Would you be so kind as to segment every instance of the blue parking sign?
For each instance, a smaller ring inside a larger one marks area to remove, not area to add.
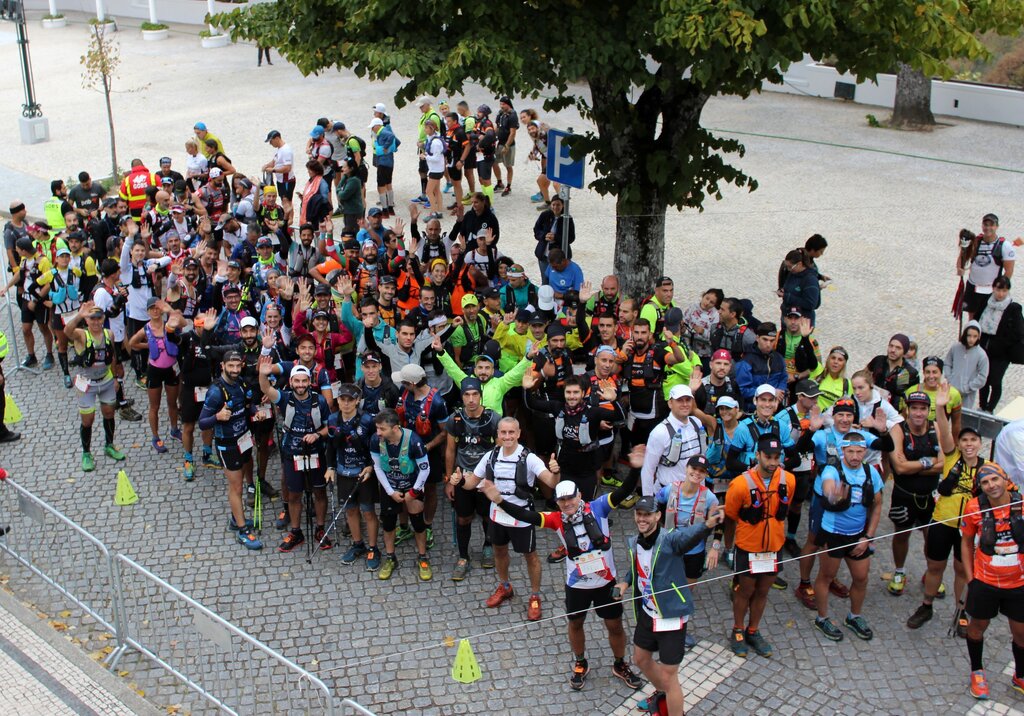
[[[570,148],[564,140],[572,134],[549,128],[547,136],[547,164],[546,175],[552,181],[561,184],[580,189],[584,188],[584,177],[585,157],[578,159],[573,159],[570,155]]]

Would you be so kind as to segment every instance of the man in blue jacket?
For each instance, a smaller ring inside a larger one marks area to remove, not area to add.
[[[633,638],[635,662],[658,691],[651,699],[666,701],[668,715],[677,716],[684,714],[684,698],[678,678],[678,669],[685,651],[686,621],[694,611],[692,595],[687,585],[684,557],[689,550],[709,536],[714,528],[722,522],[724,515],[722,507],[715,509],[705,521],[698,520],[692,525],[669,530],[660,526],[661,512],[654,496],[644,496],[635,505],[635,520],[639,534],[628,539],[629,568],[626,581],[617,585],[620,598],[629,586],[636,625]],[[656,663],[653,652],[658,652],[659,658]]]
[[[756,345],[754,349],[746,352],[736,366],[736,381],[743,399],[745,412],[753,413],[755,392],[760,385],[767,384],[775,389],[780,403],[785,401],[788,388],[788,378],[784,356],[775,349],[778,336],[776,325],[770,322],[763,322],[755,329]]]

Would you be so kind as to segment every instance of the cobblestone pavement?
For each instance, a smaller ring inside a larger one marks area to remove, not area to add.
[[[573,695],[566,685],[571,659],[560,620],[526,624],[524,593],[496,611],[481,602],[494,587],[494,574],[478,568],[459,585],[447,580],[454,559],[448,506],[436,518],[435,581],[418,584],[409,545],[400,546],[401,569],[388,584],[359,568],[340,566],[338,550],[325,553],[308,567],[303,554],[247,553],[224,533],[225,505],[222,477],[202,468],[193,484],[182,482],[177,445],[165,457],[152,453],[143,423],[118,425],[118,437],[140,502],[124,509],[113,504],[116,466],[99,455],[97,472],[84,476],[78,467],[76,404],[53,371],[39,378],[7,368],[10,391],[25,414],[22,442],[0,447],[0,460],[18,481],[109,544],[314,673],[335,690],[380,713],[567,713],[608,714],[632,705],[632,695],[610,673],[611,658],[597,620],[587,620],[591,676],[584,691]],[[762,183],[755,193],[726,192],[726,201],[669,217],[666,272],[677,277],[677,297],[683,301],[714,284],[753,299],[762,318],[774,314],[774,276],[782,255],[817,230],[831,241],[822,268],[835,279],[819,315],[821,345],[843,344],[851,351],[851,365],[863,365],[897,329],[914,334],[925,353],[944,353],[956,331],[947,311],[956,282],[952,270],[956,232],[990,210],[1002,216],[1005,235],[1020,235],[1019,202],[1024,183],[1020,174],[949,162],[1021,168],[1024,150],[1019,129],[963,121],[922,135],[868,129],[860,106],[768,94],[746,100],[714,99],[704,113],[708,126],[874,148],[890,154],[744,135],[748,155],[736,161]],[[902,626],[919,601],[922,560],[915,536],[909,567],[912,587],[898,600],[886,594],[879,574],[892,568],[886,544],[875,559],[864,614],[877,632],[874,641],[825,642],[811,627],[811,614],[788,593],[772,592],[763,630],[776,649],[772,660],[737,661],[723,649],[730,620],[728,600],[720,582],[700,588],[694,628],[701,641],[681,673],[695,713],[1007,713],[1024,702],[999,674],[1011,658],[1005,622],[994,623],[986,649],[994,701],[979,711],[966,690],[967,662],[964,645],[945,636],[951,600],[938,603],[935,620],[916,633]],[[196,38],[178,33],[165,43],[144,43],[128,29],[119,34],[126,57],[124,87],[151,86],[116,98],[122,155],[153,159],[181,142],[200,118],[223,138],[236,165],[249,172],[263,160],[265,131],[274,125],[299,148],[312,119],[324,113],[358,123],[374,101],[389,101],[398,83],[371,85],[342,72],[304,79],[284,63],[257,71],[248,45],[201,53]],[[50,33],[35,31],[32,44],[39,94],[50,119],[55,141],[9,153],[0,164],[28,192],[41,181],[87,169],[98,175],[106,164],[100,99],[79,89],[74,67],[87,38],[81,25]],[[589,192],[576,192],[577,258],[595,282],[610,268],[614,204]],[[513,197],[498,200],[504,252],[529,257],[534,212],[527,199],[535,171],[521,146]],[[155,704],[197,712],[208,708],[148,662],[129,652],[119,665]],[[471,640],[485,677],[466,687],[448,676],[459,638],[494,632]],[[20,569],[0,558],[13,590],[45,611],[66,608]],[[215,102],[194,93],[194,77],[214,64],[232,80],[231,101]],[[562,566],[544,566],[544,614],[561,612]],[[73,609],[83,648],[93,653],[111,642]],[[417,189],[408,154],[399,158],[395,193],[408,198]],[[0,77],[3,106],[15,106],[20,88],[12,74]],[[1024,392],[1023,371],[1015,366],[1007,376],[1007,400]],[[296,687],[277,675],[258,685],[270,697]],[[412,138],[414,115],[405,109],[394,117],[399,137]],[[526,577],[522,560],[513,559],[513,584],[522,590]],[[156,80],[146,72],[146,58],[160,62],[166,76]],[[632,519],[624,513],[615,520],[616,542]],[[550,123],[580,128],[579,118],[566,116]],[[83,587],[98,577],[85,569],[76,578]],[[554,535],[539,537],[542,552],[555,546]],[[82,556],[70,548],[61,554],[72,565]],[[478,89],[468,93],[472,103],[486,98]],[[273,530],[263,530],[270,547],[277,543]],[[131,386],[130,391],[144,408],[145,397]]]

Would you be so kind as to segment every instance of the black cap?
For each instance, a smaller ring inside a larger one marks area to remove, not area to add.
[[[979,431],[975,428],[971,426],[963,426],[960,430],[957,436],[958,440],[968,433],[973,434],[980,438],[982,437]]]
[[[342,121],[337,121],[332,124],[332,131],[342,130],[346,130],[346,126]]]
[[[364,363],[371,362],[382,363],[381,355],[378,351],[374,350],[366,350],[361,356],[361,362]]]
[[[656,512],[660,509],[654,495],[648,495],[640,498],[636,503],[634,507],[635,511],[650,513]]]
[[[359,251],[360,245],[358,241],[354,238],[349,238],[344,241],[342,245],[343,250],[347,251],[350,250]]]
[[[796,394],[814,398],[820,396],[820,390],[818,385],[815,381],[807,379],[803,379],[798,381],[795,387]]]
[[[757,451],[767,454],[781,454],[782,450],[781,442],[778,437],[770,434],[766,434],[759,437],[757,444]]]
[[[777,328],[773,322],[762,322],[755,328],[755,335],[759,337],[769,336],[778,334]]]
[[[683,319],[683,313],[681,309],[677,307],[671,307],[665,314],[664,319],[665,327],[674,334],[678,333]]]
[[[269,143],[272,139],[281,137],[281,133],[276,130],[271,130],[267,135],[265,142]]]
[[[314,320],[321,319],[325,320],[329,320],[330,316],[328,312],[320,310],[313,313],[312,318]]]
[[[795,306],[792,306],[786,309],[785,316],[790,318],[791,316],[801,318],[804,316],[800,308]]]
[[[499,293],[497,288],[490,286],[478,291],[478,295],[482,298],[499,298]]]
[[[709,460],[703,455],[694,455],[687,461],[687,467],[703,470],[705,472],[709,472]]]
[[[235,260],[229,260],[227,263],[227,267],[230,268],[241,269],[241,265],[239,261]]]
[[[184,268],[199,268],[201,265],[199,261],[194,257],[189,256],[185,259],[183,263]]]
[[[999,222],[998,216],[993,213],[988,213],[983,216],[982,221],[983,223],[987,222],[991,222],[998,226]]]
[[[665,274],[654,279],[654,286],[657,287],[668,284],[674,285],[673,279]]]
[[[539,311],[531,312],[528,321],[531,324],[543,324],[548,322],[548,318]]]
[[[224,355],[221,362],[238,361],[244,361],[242,354],[237,350],[228,350]]]
[[[533,316],[533,312],[524,308],[520,308],[516,313],[515,320],[521,322],[528,323]]]
[[[337,394],[336,398],[343,398],[358,399],[361,395],[361,391],[357,385],[350,383],[343,383],[338,386]]]
[[[397,282],[395,276],[391,275],[384,275],[380,277],[379,282],[380,285],[395,285]]]
[[[314,295],[328,295],[332,292],[329,285],[321,283],[317,283],[314,288]]]

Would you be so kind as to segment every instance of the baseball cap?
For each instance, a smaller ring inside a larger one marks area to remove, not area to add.
[[[555,486],[555,499],[563,499],[575,496],[579,492],[575,482],[571,480],[562,480]]]
[[[683,313],[681,309],[677,307],[671,307],[665,314],[664,318],[665,328],[672,332],[674,334],[679,332],[683,317]]]
[[[773,322],[762,322],[755,328],[755,335],[759,337],[777,335],[777,328]]]
[[[100,306],[93,305],[92,309],[86,314],[86,318],[93,317],[102,317],[105,315],[103,310]]]
[[[983,223],[987,222],[991,222],[998,226],[999,222],[998,216],[993,213],[986,213],[982,218]]]
[[[310,370],[306,367],[302,365],[297,364],[292,367],[290,372],[289,379],[293,378],[298,375],[303,375],[307,377],[307,378],[311,378],[311,374]]]
[[[380,277],[379,281],[379,285],[396,285],[397,281],[396,277],[392,275],[385,275]]]
[[[930,408],[931,401],[928,395],[921,391],[915,391],[906,396],[905,400],[908,406],[912,404],[922,404]]]
[[[659,287],[663,285],[674,285],[673,279],[667,275],[663,275],[656,278],[653,283],[655,287]]]
[[[196,122],[193,129],[197,129],[202,131],[206,131],[208,129],[207,128],[204,122]]]
[[[392,373],[392,379],[397,385],[406,382],[416,384],[425,379],[426,375],[424,370],[419,364],[406,364],[401,370]]]
[[[767,384],[760,384],[755,391],[755,400],[762,395],[770,395],[774,397],[776,393],[775,389],[771,385]]]
[[[241,352],[237,350],[228,350],[224,355],[221,362],[225,362],[236,361],[241,362],[244,360]]]
[[[272,249],[273,243],[272,239],[268,236],[263,236],[258,239],[256,244],[257,248],[271,247]]]
[[[324,134],[324,129],[321,125],[317,125],[310,131],[309,136],[315,138],[322,137]]]
[[[383,362],[379,353],[379,352],[372,350],[366,350],[361,356],[361,362],[364,363],[374,362],[379,364]]]
[[[169,165],[173,162],[172,161],[170,157],[164,156],[159,159],[159,163],[161,166],[165,165]]]
[[[330,295],[330,288],[328,285],[321,283],[317,283],[314,288],[314,295]]]
[[[430,105],[432,102],[432,98],[425,96],[421,96],[416,103],[417,107],[422,107],[426,105]]]
[[[230,260],[226,263],[228,268],[241,269],[241,265],[239,261],[235,260]]]
[[[71,255],[70,249],[65,245],[61,245],[56,251],[56,256],[65,255]]]
[[[465,377],[460,384],[460,390],[462,394],[474,391],[482,393],[482,385],[479,379],[472,377]]]
[[[209,170],[209,177],[212,179],[220,177],[224,172],[218,167],[214,167]]]
[[[772,434],[766,434],[759,437],[757,444],[757,451],[767,454],[780,454],[782,451],[782,446],[780,440]]]
[[[659,507],[655,498],[653,495],[648,495],[640,498],[636,503],[633,509],[638,512],[653,513],[659,511]]]
[[[461,302],[461,306],[464,308],[470,305],[479,306],[479,301],[475,294],[467,294],[462,297]]]
[[[201,265],[198,259],[194,257],[190,256],[184,260],[183,264],[184,268],[199,268]]]
[[[820,394],[820,390],[818,385],[815,381],[807,379],[803,379],[798,381],[795,387],[795,391],[797,395],[802,395],[808,397],[818,397]]]
[[[795,317],[802,318],[803,314],[799,307],[793,306],[787,309],[785,315],[787,317]]]
[[[342,121],[337,121],[332,124],[332,131],[342,130],[346,130],[346,125]]]
[[[693,393],[689,386],[680,384],[672,387],[669,394],[669,400],[678,400],[686,398],[693,399]]]
[[[159,297],[154,296],[150,296],[147,300],[146,306],[147,310],[156,306],[160,301]]]
[[[732,355],[729,350],[723,349],[717,349],[713,354],[711,360],[714,361],[719,360],[723,360],[732,361]]]
[[[963,426],[960,430],[957,436],[958,440],[968,433],[973,434],[980,438],[982,437],[979,431],[975,428],[971,426]]]
[[[368,126],[369,129],[372,129],[376,127],[383,126],[383,122],[382,119],[375,117],[370,122]]]
[[[258,327],[258,321],[254,317],[250,316],[246,316],[240,321],[239,326],[241,328],[251,327],[256,328]]]
[[[514,264],[508,268],[506,274],[507,278],[522,278],[526,276],[525,270],[523,266],[519,264]]]
[[[715,405],[716,409],[721,408],[738,408],[739,406],[738,402],[734,398],[730,396],[721,396],[717,401]]]
[[[312,320],[316,320],[320,319],[325,320],[329,320],[330,316],[326,311],[319,310],[314,312],[312,316]]]
[[[515,320],[518,322],[529,323],[533,315],[533,312],[525,308],[520,308],[516,313]]]
[[[494,298],[499,298],[500,295],[496,287],[488,286],[476,292],[478,297],[483,299]]]
[[[185,206],[178,204],[174,204],[171,208],[172,213],[185,213]]]
[[[541,311],[554,311],[554,290],[552,286],[548,285],[543,285],[538,290],[538,296],[537,300],[538,304],[537,308]]]
[[[382,113],[382,114],[386,113],[386,106],[382,103],[377,103],[372,107],[372,111]]]
[[[336,397],[341,398],[358,399],[361,395],[361,391],[357,385],[350,383],[343,383],[338,386]]]
[[[529,324],[534,325],[539,325],[543,324],[548,323],[548,318],[540,312],[530,312],[530,315],[528,319]]]
[[[379,216],[383,213],[381,207],[373,207],[367,211],[367,216]]]
[[[266,137],[265,142],[269,143],[272,139],[281,137],[281,133],[277,130],[271,130]]]
[[[36,222],[36,223],[28,225],[27,230],[34,233],[49,231],[50,227],[44,222]],[[130,215],[125,215],[128,216],[130,219]],[[125,219],[122,217],[122,221]]]
[[[176,182],[175,181],[173,177],[165,177],[161,178],[161,185],[172,185]]]
[[[687,462],[687,467],[698,469],[708,472],[709,470],[709,460],[703,455],[693,455]]]

